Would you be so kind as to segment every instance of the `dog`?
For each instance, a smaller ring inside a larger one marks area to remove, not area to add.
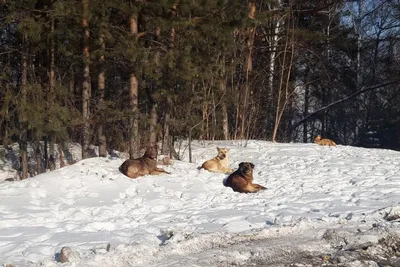
[[[218,155],[212,159],[205,161],[198,169],[204,168],[205,169],[211,172],[232,173],[233,171],[232,169],[227,166],[229,166],[229,162],[228,155],[229,149],[227,148],[221,148],[217,147]]]
[[[314,140],[315,143],[319,145],[328,146],[336,146],[336,143],[333,141],[329,139],[323,138],[322,139],[320,135],[317,135]]]
[[[255,185],[253,182],[253,174],[254,164],[249,162],[241,162],[238,169],[233,173],[229,175],[224,184],[225,186],[230,187],[236,192],[245,193],[254,193],[267,188],[256,183]]]
[[[161,168],[157,168],[157,146],[149,146],[146,150],[143,156],[139,158],[133,159],[128,159],[119,167],[119,171],[123,174],[133,179],[146,175],[151,175],[170,174],[170,173]]]

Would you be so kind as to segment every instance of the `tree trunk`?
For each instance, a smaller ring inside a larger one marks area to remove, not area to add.
[[[277,102],[275,118],[275,123],[273,131],[272,141],[276,142],[277,135],[279,126],[284,112],[287,105],[288,105],[293,92],[289,92],[289,84],[293,62],[294,56],[294,24],[292,25],[293,29],[292,28],[291,36],[289,36],[290,30],[290,23],[293,22],[291,16],[293,15],[291,14],[292,10],[289,10],[290,14],[289,15],[287,26],[287,32],[285,45],[283,53],[283,57],[280,78],[280,85],[279,83]],[[288,66],[285,66],[287,56],[290,56]],[[287,51],[290,44],[291,51]],[[283,80],[286,74],[286,81]],[[285,69],[287,70],[285,74]]]
[[[361,62],[362,40],[362,12],[363,2],[362,0],[358,0],[357,2],[358,6],[358,13],[354,23],[356,23],[355,28],[357,39],[357,48],[356,69],[356,91],[360,90],[363,82],[362,79],[362,66]],[[360,126],[362,123],[361,117],[357,117],[356,122],[355,124],[354,122],[354,140],[357,140],[359,135],[360,130]],[[358,115],[364,113],[362,106],[363,105],[357,104],[358,111]]]
[[[64,157],[64,153],[63,148],[65,144],[63,142],[59,144],[58,145],[59,158],[60,164],[60,168],[65,167],[63,166],[67,166],[66,165]]]
[[[207,107],[208,107],[206,103],[203,103],[202,108],[202,120],[200,134],[200,138],[199,136],[200,141],[203,141],[207,139],[208,133],[207,111]],[[205,93],[206,95],[206,90]]]
[[[303,117],[305,117],[308,115],[309,109],[310,100],[309,89],[310,91],[309,84],[309,76],[310,70],[308,67],[305,71],[305,85],[304,98],[304,102]],[[303,126],[303,142],[306,143],[308,142],[308,126],[306,121]]]
[[[105,70],[104,66],[105,58],[104,54],[105,52],[105,48],[104,35],[105,34],[101,33],[99,39],[99,41],[101,49],[101,53],[99,61],[100,65],[100,71],[98,75],[98,100],[99,108],[100,112],[103,112],[104,99],[105,93]],[[104,129],[102,120],[101,122],[100,120],[97,131],[97,136],[99,144],[99,156],[101,157],[105,157],[107,156],[107,152],[106,137],[104,133]],[[102,116],[104,114],[101,114],[101,118]]]
[[[42,156],[40,148],[40,142],[37,142],[36,145],[35,153],[36,167],[36,171],[35,169],[36,175],[43,173]]]
[[[308,83],[305,87],[304,98],[304,106],[303,117],[304,117],[308,116],[309,102],[309,86]],[[303,142],[306,143],[308,142],[308,130],[307,123],[306,121],[303,125]]]
[[[55,48],[54,31],[54,20],[52,20],[51,25],[51,33],[52,35],[50,41],[50,61],[49,80],[49,95],[50,101],[53,101],[53,99],[55,88]],[[50,105],[53,103],[49,103]]]
[[[50,158],[55,158],[55,143],[54,138],[51,138],[50,141],[49,150]],[[47,166],[50,171],[56,170],[54,169],[56,168],[55,164],[50,164]],[[48,162],[51,163],[51,161]]]
[[[158,107],[158,103],[155,100],[153,95],[154,93],[153,85],[152,84],[151,88],[148,88],[148,92],[149,100],[151,104],[150,119],[150,127],[149,132],[150,130],[149,139],[149,144],[152,146],[157,144],[158,128],[157,129],[158,116],[157,111]],[[160,51],[156,45],[156,49],[154,53],[154,65],[156,66],[156,70],[154,71],[160,71]],[[161,29],[160,27],[156,27],[154,31],[155,39],[156,42],[160,42]]]
[[[130,92],[130,105],[131,109],[130,122],[130,129],[129,150],[129,154],[131,160],[140,156],[140,148],[139,129],[139,125],[138,120],[139,116],[138,103],[138,80],[133,69],[130,74],[130,80],[129,84]],[[135,37],[135,43],[138,33],[138,27],[136,18],[132,15],[130,18],[130,35]]]
[[[5,116],[4,123],[4,136],[2,144],[3,144],[5,148],[6,146],[10,141],[9,138],[9,121],[10,123],[9,116],[9,108],[7,105],[7,107],[4,111],[4,118]],[[8,83],[5,85],[7,93],[9,91],[9,87]]]
[[[237,140],[238,139],[239,127],[239,122],[241,117],[240,110],[240,105],[236,105],[236,108],[235,123],[234,140]],[[237,85],[236,89],[239,90],[239,85]]]
[[[224,140],[230,140],[229,131],[229,124],[228,115],[227,106],[225,102],[223,103],[222,104],[222,108],[221,106],[222,112],[222,117],[223,115],[222,122],[223,132]]]
[[[225,58],[223,55],[222,60],[222,76],[220,80],[220,89],[222,94],[223,100],[221,103],[222,120],[222,124],[223,136],[224,140],[229,140],[229,125],[228,116],[227,105],[226,101],[223,101],[227,98],[225,97],[227,88],[226,83],[226,77],[225,62]]]
[[[158,122],[157,107],[158,107],[157,103],[153,101],[152,104],[150,115],[150,133],[149,140],[150,146],[156,145],[157,143],[157,120]]]
[[[47,170],[49,161],[48,148],[49,147],[48,142],[48,137],[45,137],[44,142],[44,149],[43,147],[44,153],[44,165],[45,171]]]
[[[89,158],[90,133],[90,103],[91,93],[90,74],[89,63],[90,65],[89,48],[89,0],[82,0],[82,17],[83,39],[83,64],[84,66],[83,71],[82,94],[82,117],[83,121],[82,136],[82,159]]]
[[[270,42],[269,64],[268,85],[269,93],[269,97],[272,101],[274,98],[275,93],[274,86],[275,77],[276,65],[276,61],[278,46],[279,36],[281,28],[282,20],[284,18],[278,17],[279,18],[273,17],[271,19],[271,26],[272,32]],[[278,8],[281,4],[281,0],[276,1]],[[270,5],[268,10],[274,10],[275,8]],[[272,136],[272,140],[276,139]],[[275,133],[275,128],[274,131]]]
[[[129,152],[130,158],[133,159],[139,156],[140,152],[140,148],[138,128],[139,128],[138,123],[138,82],[136,77],[133,71],[130,75],[130,105],[131,107],[130,126]]]
[[[243,102],[243,107],[241,113],[241,124],[239,138],[244,139],[246,135],[245,131],[246,127],[246,123],[250,123],[247,119],[248,103],[250,82],[249,79],[250,72],[252,71],[253,65],[253,58],[252,56],[253,52],[253,48],[254,38],[256,29],[255,27],[251,27],[247,29],[246,38],[247,36],[247,45],[245,66],[245,80]],[[248,18],[254,20],[255,17],[256,5],[254,1],[249,1],[248,5],[249,9]]]
[[[271,42],[271,50],[269,54],[270,59],[269,60],[269,72],[268,83],[271,97],[273,96],[274,86],[274,80],[276,64],[276,58],[278,42],[278,37],[280,32],[281,22],[281,18],[280,18],[275,21],[274,19],[273,22],[273,28],[274,30]]]
[[[25,109],[27,101],[27,48],[26,50],[27,44],[27,38],[24,33],[23,39],[23,43],[24,49],[21,56],[21,100],[19,121],[20,125],[19,147],[20,153],[20,169],[21,173],[20,174],[21,179],[25,179],[28,178],[28,163],[27,140],[27,130],[26,111]]]
[[[169,129],[170,119],[170,115],[172,103],[172,101],[168,98],[166,102],[165,113],[164,113],[163,132],[163,136],[161,152],[162,154],[166,154],[170,152],[170,133]]]
[[[163,124],[163,136],[161,154],[165,154],[169,153],[171,158],[172,158],[172,154],[173,146],[171,150],[171,146],[173,145],[170,134],[170,119],[172,108],[173,102],[172,104],[172,100],[169,96],[166,101],[166,105]],[[168,50],[173,50],[175,46],[175,29],[173,26],[170,31],[169,41],[168,46]],[[180,1],[179,0],[175,0],[171,11],[173,16],[176,16],[177,8],[178,5]]]
[[[55,87],[55,51],[54,30],[54,20],[52,20],[51,25],[51,31],[52,35],[50,41],[50,61],[49,80],[49,84],[48,105],[48,109],[51,113],[52,111],[52,106],[55,100],[54,101]],[[50,132],[49,134],[50,144],[50,157],[52,154],[54,158],[55,152],[55,139],[54,132]],[[49,168],[52,172],[55,168],[55,165],[51,165]]]
[[[362,0],[358,0],[358,14],[356,19],[356,23],[355,28],[356,26],[357,44],[357,74],[356,79],[357,77],[356,86],[356,91],[360,90],[362,82],[362,75],[361,60],[362,40],[362,34],[361,30],[362,24],[362,8],[363,2]]]
[[[211,106],[208,101],[209,100],[212,88],[212,86],[211,85],[208,89],[203,80],[203,86],[204,92],[203,99],[208,100],[206,101],[204,101],[202,111],[202,119],[203,121],[201,123],[202,127],[204,124],[204,140],[211,140],[211,136],[212,136],[210,128],[210,116],[212,111],[208,111],[211,110]]]
[[[288,40],[286,40],[286,42],[283,53],[283,58],[282,63],[283,61],[281,68],[282,68],[280,76],[280,81],[278,91],[276,107],[275,118],[274,128],[273,131],[272,142],[276,142],[277,133],[279,126],[281,116],[280,115],[283,108],[280,106],[284,105],[281,103],[285,101],[282,100],[283,96],[283,90],[284,84],[283,79],[284,75],[285,65],[287,53]]]
[[[217,121],[216,110],[216,105],[217,105],[215,101],[215,95],[212,91],[212,109],[211,113],[212,117],[212,131],[211,140],[213,141],[215,140],[216,132]]]

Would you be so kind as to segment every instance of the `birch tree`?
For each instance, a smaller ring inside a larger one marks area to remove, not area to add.
[[[131,159],[135,158],[140,156],[140,150],[139,127],[139,119],[138,96],[138,79],[133,68],[130,73],[129,84],[129,91],[131,112],[130,117],[129,130],[130,134],[129,141],[129,155]],[[130,25],[130,36],[132,37],[132,41],[134,42],[133,46],[135,46],[137,41],[138,35],[138,26],[136,14],[132,14],[129,19]]]

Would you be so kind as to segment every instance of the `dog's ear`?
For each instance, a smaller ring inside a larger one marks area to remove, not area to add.
[[[218,147],[216,147],[217,151],[219,151],[221,149]]]
[[[254,169],[255,165],[252,163],[250,163],[252,169]]]
[[[244,164],[244,162],[242,162],[239,164],[239,168],[241,168]]]

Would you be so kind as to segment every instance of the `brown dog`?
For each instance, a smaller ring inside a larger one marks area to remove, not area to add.
[[[217,147],[218,155],[212,159],[205,161],[200,168],[203,168],[211,172],[213,172],[232,173],[233,171],[232,169],[227,166],[229,166],[229,162],[228,155],[229,149],[225,148],[221,148]]]
[[[157,168],[157,146],[152,146],[147,148],[143,156],[139,158],[135,159],[129,159],[124,162],[119,168],[120,172],[129,177],[130,178],[135,178],[146,175],[151,175],[168,174],[170,173],[161,168]]]
[[[249,162],[241,162],[238,169],[227,178],[225,182],[225,186],[231,187],[235,192],[246,193],[254,193],[266,189],[265,187],[258,184],[253,184],[253,174],[254,164],[253,164]]]
[[[319,145],[328,146],[336,146],[336,143],[333,141],[329,139],[321,138],[321,136],[319,135],[317,135],[314,140],[315,143]]]

